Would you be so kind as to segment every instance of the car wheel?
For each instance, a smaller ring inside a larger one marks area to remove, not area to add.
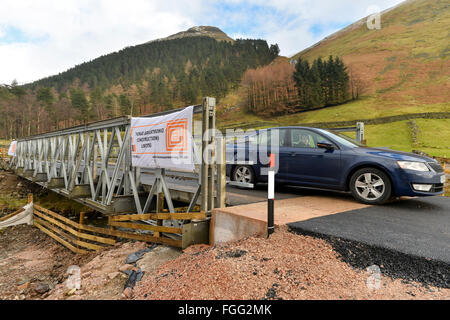
[[[350,179],[350,189],[354,198],[363,203],[368,204],[384,204],[390,199],[392,187],[388,176],[380,170],[373,168],[364,168],[355,172]]]
[[[239,165],[234,169],[233,176],[233,180],[237,182],[248,183],[254,184],[255,180],[255,176],[253,170],[250,166]]]

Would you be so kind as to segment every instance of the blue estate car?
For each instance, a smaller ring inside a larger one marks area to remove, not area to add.
[[[258,155],[257,161],[249,165],[244,162],[249,160],[249,150],[254,150],[264,145],[271,145],[272,130],[277,130],[279,138],[278,171],[276,175],[276,183],[343,191],[351,191],[354,198],[363,203],[370,204],[383,204],[392,197],[407,196],[432,196],[444,194],[445,173],[443,169],[435,159],[410,153],[378,148],[369,148],[344,135],[323,129],[302,127],[282,127],[256,131],[253,135],[248,136],[245,143],[227,145],[227,159],[237,164],[227,165],[227,175],[234,181],[249,183],[267,182],[267,175],[262,173],[261,168],[268,168],[267,162]],[[265,159],[267,155],[263,154]]]

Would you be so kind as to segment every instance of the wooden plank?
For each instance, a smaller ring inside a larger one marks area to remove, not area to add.
[[[81,225],[71,220],[53,212],[40,206],[36,204],[34,204],[35,209],[36,209],[64,222],[76,228],[78,228],[87,231],[104,234],[108,235],[115,236],[115,235],[109,233],[109,229],[102,228],[89,226],[85,225]],[[112,244],[115,244],[115,241],[114,239],[109,239],[110,241],[114,241]]]
[[[191,220],[195,219],[201,220],[206,218],[205,212],[196,212],[192,213],[168,213],[146,214],[135,214],[125,215],[111,216],[111,221],[127,221],[150,220]]]
[[[148,242],[164,244],[172,246],[181,248],[182,244],[182,241],[163,237],[158,238],[148,235],[133,234],[131,233],[121,231],[102,228],[84,225],[83,224],[80,228],[87,231],[94,232],[116,237]],[[56,218],[61,219],[72,225],[77,228],[79,224],[78,224],[70,220],[40,206],[35,204],[35,209],[37,209],[55,217]],[[115,242],[114,238],[109,240],[111,240]]]
[[[73,226],[74,227],[78,227],[79,225],[79,224],[75,222],[56,213],[40,206],[38,204],[34,204],[34,208],[39,211],[49,215],[68,224]]]
[[[21,208],[17,210],[16,211],[5,216],[0,218],[0,222],[5,221],[10,218],[24,211],[25,209],[23,208]]]
[[[180,228],[161,226],[156,226],[145,224],[130,223],[122,222],[111,222],[110,225],[116,227],[120,227],[139,230],[148,230],[156,232],[164,232],[169,233],[182,234],[182,229]]]
[[[51,237],[55,240],[63,245],[72,251],[76,253],[80,253],[83,254],[88,253],[88,251],[81,249],[79,249],[73,246],[68,242],[58,236],[54,234],[50,231],[45,228],[37,222],[34,222],[34,225],[40,229],[42,231]]]
[[[157,203],[156,212],[163,212],[165,199],[164,196],[164,192],[160,192],[157,196]],[[162,226],[163,224],[163,220],[159,219],[157,219],[157,226]],[[161,235],[159,231],[157,231],[153,233],[155,237],[160,237]]]
[[[116,230],[110,230],[115,236],[120,238],[124,238],[141,241],[155,243],[164,244],[176,247],[182,247],[182,241],[180,240],[176,240],[168,238],[162,237],[157,238],[149,235],[134,234],[132,233],[124,232]]]
[[[113,245],[115,244],[115,240],[113,239],[105,238],[92,235],[84,233],[81,233],[73,229],[54,219],[47,216],[43,213],[35,209],[34,213],[40,217],[65,230],[78,237],[86,239],[97,242]]]
[[[38,222],[39,224],[48,228],[64,237],[69,241],[80,246],[84,247],[88,249],[91,249],[96,251],[104,248],[105,247],[94,244],[82,241],[63,231],[53,226],[49,223],[39,218],[35,217],[34,220]]]

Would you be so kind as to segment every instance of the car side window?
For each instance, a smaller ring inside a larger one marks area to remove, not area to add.
[[[288,130],[286,129],[279,129],[279,146],[282,147],[288,147]]]
[[[282,147],[287,147],[288,145],[288,138],[287,134],[288,130],[286,129],[271,129],[271,130],[267,130],[261,131],[258,135],[258,145],[261,146],[271,146],[272,132],[272,130],[277,130],[278,131],[279,139],[279,146]]]
[[[317,143],[322,142],[333,144],[330,140],[312,131],[301,129],[291,129],[291,144],[293,148],[311,148],[315,149],[319,147],[317,147]]]

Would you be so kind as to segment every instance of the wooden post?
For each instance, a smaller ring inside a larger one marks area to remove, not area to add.
[[[79,222],[80,226],[83,225],[84,218],[85,214],[85,212],[80,212]],[[78,230],[79,234],[80,232],[81,234],[82,230],[80,227]],[[78,237],[78,240],[81,241],[81,239],[82,238]],[[77,247],[78,248],[79,248],[78,244]]]
[[[110,216],[108,216],[108,222],[109,228],[110,230],[114,230],[114,226],[111,225],[112,219],[112,217]]]
[[[165,196],[163,192],[159,192],[157,196],[157,204],[156,213],[162,213],[164,208],[164,202]],[[157,226],[162,226],[163,224],[163,220],[157,219]],[[154,234],[155,237],[159,237],[161,236],[159,231],[155,231]]]
[[[30,193],[28,195],[28,202],[27,203],[29,204],[33,202],[33,195],[34,194]]]
[[[81,225],[83,224],[85,215],[85,212],[80,212],[79,223]]]

